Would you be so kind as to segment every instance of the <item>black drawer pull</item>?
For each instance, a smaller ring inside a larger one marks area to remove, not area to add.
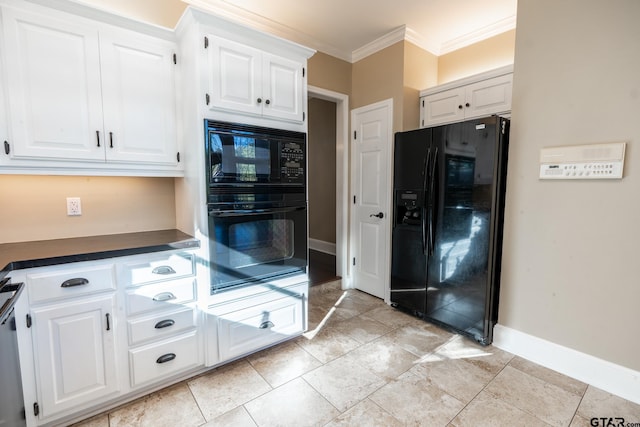
[[[106,313],[106,330],[109,331],[110,331],[111,328],[110,323],[110,314],[108,313]]]
[[[175,274],[177,272],[170,266],[157,266],[159,267],[155,267],[152,271],[153,274],[167,275],[171,274]]]
[[[160,329],[172,326],[175,324],[175,321],[171,319],[164,319],[166,320],[159,321],[155,326],[156,329]]]
[[[172,300],[176,299],[176,297],[173,293],[169,292],[163,292],[154,296],[153,299],[155,301],[165,301]]]
[[[89,284],[89,280],[85,278],[73,278],[65,281],[61,284],[61,287],[65,288],[77,286],[85,285]]]
[[[169,353],[159,357],[156,361],[156,363],[160,364],[168,362],[174,360],[176,357],[177,356],[173,353]]]
[[[275,326],[273,322],[269,321],[265,321],[258,327],[261,329],[267,329],[271,328]]]

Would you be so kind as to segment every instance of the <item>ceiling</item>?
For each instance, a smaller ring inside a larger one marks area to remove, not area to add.
[[[405,39],[438,56],[515,28],[517,0],[182,0],[187,3],[242,22],[342,59],[352,62],[400,40]]]

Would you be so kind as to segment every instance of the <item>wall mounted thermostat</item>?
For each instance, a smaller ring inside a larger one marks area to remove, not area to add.
[[[543,148],[540,153],[540,179],[622,179],[626,142],[616,142],[614,143],[606,143]]]

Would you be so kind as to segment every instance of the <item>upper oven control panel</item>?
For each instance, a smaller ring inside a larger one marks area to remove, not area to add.
[[[297,142],[283,141],[281,146],[280,155],[280,169],[282,182],[291,183],[300,183],[304,184],[305,180],[305,170],[306,164],[305,145],[301,142]]]

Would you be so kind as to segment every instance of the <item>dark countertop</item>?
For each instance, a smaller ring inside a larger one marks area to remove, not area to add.
[[[200,246],[200,241],[178,230],[166,230],[73,238],[1,244],[0,246],[0,280],[13,270],[85,261],[99,260],[108,258],[177,249],[195,248]]]

